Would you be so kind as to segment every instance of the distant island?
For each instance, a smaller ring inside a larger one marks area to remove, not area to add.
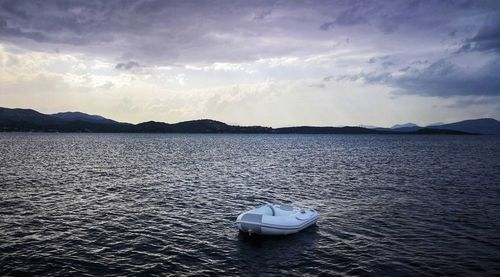
[[[372,126],[319,127],[305,126],[274,128],[259,126],[236,126],[213,120],[205,119],[181,122],[173,124],[151,121],[135,124],[119,122],[96,115],[91,115],[79,112],[65,112],[53,114],[44,114],[31,109],[13,109],[0,107],[0,132],[55,132],[128,133],[251,133],[274,134],[411,134],[415,135],[432,134],[466,135],[477,134],[487,134],[500,135],[500,121],[490,118],[467,120],[454,123],[421,127],[411,123],[396,125],[390,128],[383,128]]]

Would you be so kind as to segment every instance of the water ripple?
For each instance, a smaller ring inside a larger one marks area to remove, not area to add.
[[[500,262],[500,142],[499,137],[406,136],[251,135],[49,134],[10,134],[0,133],[0,275],[143,275],[333,275],[500,275]],[[240,212],[264,202],[280,202],[315,207],[322,214],[318,224],[297,234],[285,237],[250,237],[235,230],[231,224]]]

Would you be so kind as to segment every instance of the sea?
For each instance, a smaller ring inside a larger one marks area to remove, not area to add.
[[[0,133],[0,275],[111,276],[135,275],[168,276],[494,276],[500,276],[500,136],[402,135],[290,135],[268,134],[102,134]],[[282,203],[314,208],[321,214],[317,224],[296,234],[278,237],[267,237],[240,233],[233,223],[240,213],[266,203]]]

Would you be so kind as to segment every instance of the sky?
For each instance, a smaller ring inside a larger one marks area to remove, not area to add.
[[[172,123],[187,120],[208,118],[241,125],[261,125],[275,127],[302,125],[327,126],[360,125],[390,126],[399,123],[413,122],[422,125],[487,117],[500,119],[500,1],[409,1],[172,1],[160,0],[46,1],[0,0],[0,106],[12,108],[31,108],[44,113],[75,111],[101,115],[119,121],[137,123],[151,120]]]

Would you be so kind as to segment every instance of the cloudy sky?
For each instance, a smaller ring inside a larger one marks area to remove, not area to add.
[[[329,126],[365,124],[383,126],[407,122],[426,124],[484,117],[500,118],[500,1],[351,1],[112,1],[40,1],[0,0],[0,106],[7,107],[33,108],[42,112],[80,111],[134,123],[150,120],[173,122],[203,118],[210,118],[234,124],[274,126],[307,125]]]

